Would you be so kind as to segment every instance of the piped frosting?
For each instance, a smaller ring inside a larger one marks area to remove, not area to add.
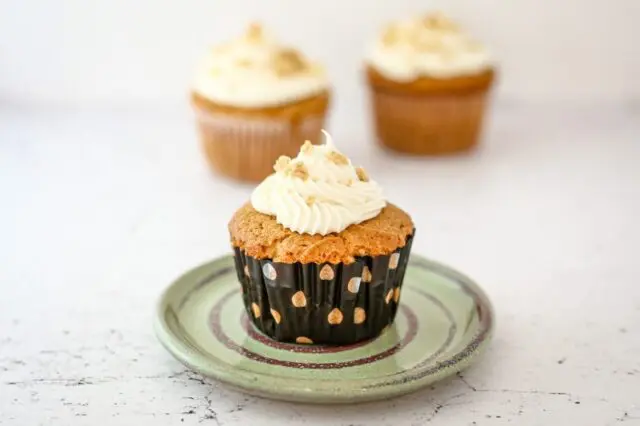
[[[442,13],[436,12],[423,16],[389,24],[375,41],[368,54],[367,61],[376,70],[389,79],[403,82],[416,80],[421,77],[448,78],[480,73],[492,67],[492,58],[486,47],[470,37],[454,22]]]
[[[307,141],[302,147],[299,154],[293,159],[283,156],[279,158],[274,167],[275,173],[266,178],[254,191],[251,197],[251,202],[254,209],[262,213],[275,216],[277,223],[294,232],[325,235],[340,232],[353,224],[357,224],[377,216],[386,204],[381,188],[376,182],[371,180],[363,168],[356,167],[335,146],[329,134],[323,131],[326,138],[325,145],[313,145]]]
[[[327,90],[329,86],[324,68],[308,59],[299,51],[291,47],[278,44],[272,36],[266,33],[260,24],[255,23],[250,25],[242,36],[228,43],[212,48],[198,66],[193,84],[193,92],[214,102],[232,106],[254,108],[278,106],[310,97]]]

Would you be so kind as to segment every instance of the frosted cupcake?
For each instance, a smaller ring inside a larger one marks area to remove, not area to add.
[[[270,174],[275,160],[281,155],[294,155],[301,140],[309,140],[313,143],[318,140],[329,103],[329,85],[324,69],[316,63],[309,61],[300,51],[279,44],[266,34],[258,24],[252,24],[242,37],[212,49],[199,66],[192,88],[192,103],[195,109],[201,141],[209,163],[218,172],[237,179],[258,181]]]
[[[395,319],[414,232],[413,222],[407,213],[386,201],[378,184],[370,179],[364,169],[353,166],[348,158],[341,154],[328,137],[326,144],[318,146],[305,142],[296,158],[280,157],[275,166],[275,171],[254,190],[251,201],[238,210],[229,223],[229,228],[238,278],[242,286],[244,302],[249,316],[257,328],[276,340],[301,343],[348,344],[375,337]]]
[[[367,57],[367,78],[371,93],[376,134],[380,143],[394,150],[415,154],[440,154],[466,150],[476,145],[480,136],[489,91],[494,80],[495,69],[490,54],[483,45],[472,39],[447,17],[439,13],[434,13],[421,17],[390,24],[375,42]]]

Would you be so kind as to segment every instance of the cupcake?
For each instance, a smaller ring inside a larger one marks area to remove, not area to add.
[[[192,89],[191,100],[196,113],[200,139],[209,163],[213,169],[224,175],[241,180],[260,181],[271,173],[274,161],[281,155],[295,155],[301,140],[317,142],[323,125],[329,101],[329,87],[324,68],[310,61],[296,49],[278,44],[257,24],[252,24],[240,38],[211,49],[198,68]]]
[[[423,17],[390,24],[374,44],[367,59],[366,75],[371,94],[376,135],[382,145],[397,151],[414,154],[442,154],[466,150],[475,146],[479,139],[489,91],[494,80],[495,69],[490,55],[485,47],[465,34],[455,23],[441,13],[433,13]]]
[[[235,213],[229,224],[230,237],[235,256],[235,266],[248,316],[259,330],[275,340],[303,344],[349,344],[378,336],[384,328],[393,322],[397,310],[414,232],[412,218],[398,207],[385,201],[380,186],[369,177],[363,168],[353,166],[348,158],[338,151],[327,134],[325,144],[316,146],[306,141],[295,159],[281,156],[274,166],[275,172],[264,180],[254,191],[250,201]]]

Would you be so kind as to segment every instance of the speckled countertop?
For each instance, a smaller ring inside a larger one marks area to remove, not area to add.
[[[619,106],[502,106],[495,110],[484,149],[469,157],[422,161],[385,155],[342,127],[334,128],[335,141],[357,162],[364,164],[397,203],[412,212],[420,232],[413,250],[456,267],[483,284],[497,310],[497,332],[485,359],[462,375],[414,394],[393,400],[362,405],[322,407],[270,401],[240,394],[188,371],[158,345],[151,328],[155,300],[163,287],[186,269],[227,251],[226,221],[252,190],[211,176],[198,153],[188,112],[90,111],[0,108],[0,425],[283,425],[306,424],[329,425],[595,425],[640,424],[640,287],[637,269],[640,235],[640,110]]]

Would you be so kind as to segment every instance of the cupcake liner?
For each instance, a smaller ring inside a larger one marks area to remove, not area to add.
[[[405,245],[389,255],[358,257],[354,263],[324,264],[280,263],[248,256],[239,247],[233,250],[238,279],[242,286],[243,300],[249,317],[258,329],[275,340],[303,344],[349,344],[376,337],[394,320],[401,295],[401,289],[410,253],[413,235],[409,235]]]
[[[263,117],[243,117],[235,114],[216,113],[197,107],[196,114],[201,144],[210,166],[216,171],[227,176],[241,180],[258,181],[263,179],[273,172],[273,165],[279,156],[284,155],[294,156],[302,143],[307,140],[318,143],[324,123],[325,115],[316,115],[305,117],[295,121],[291,120]]]
[[[445,94],[417,94],[397,93],[387,90],[373,88],[372,93],[375,127],[379,143],[394,150],[412,154],[427,155],[444,154],[472,149],[477,144],[480,137],[489,89],[482,89],[474,92]]]

